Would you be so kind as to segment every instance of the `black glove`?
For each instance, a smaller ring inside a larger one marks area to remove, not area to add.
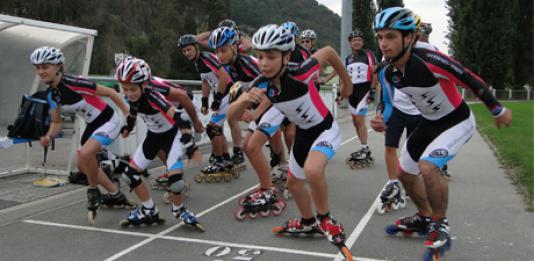
[[[369,94],[368,98],[370,102],[374,102],[375,100],[376,90],[373,88],[371,88]]]
[[[214,100],[211,105],[211,109],[214,110],[219,110],[223,97],[224,99],[224,94],[217,92],[215,95]]]
[[[191,128],[190,127],[190,121],[187,121],[183,119],[182,120],[181,113],[182,112],[176,111],[173,117],[173,121],[174,120],[176,125],[181,129]]]
[[[204,108],[208,108],[209,106],[209,98],[207,97],[202,97],[201,99],[202,107]]]
[[[340,91],[337,91],[337,96],[336,94],[335,102],[339,102],[340,101],[340,97],[341,95]]]
[[[127,130],[129,134],[133,129],[134,129],[136,120],[136,116],[128,115],[126,118],[126,125],[125,125],[122,127],[120,132],[123,133],[125,129],[126,130]]]

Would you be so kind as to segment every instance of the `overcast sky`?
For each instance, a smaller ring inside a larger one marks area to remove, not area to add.
[[[447,45],[448,41],[446,38],[447,31],[447,23],[448,19],[447,12],[445,5],[445,0],[404,0],[405,7],[409,8],[421,16],[422,20],[425,22],[431,22],[433,29],[433,31],[430,37],[430,43],[435,45],[443,52],[448,53],[448,49]],[[338,14],[341,15],[341,4],[342,0],[318,0],[318,2],[324,5]]]

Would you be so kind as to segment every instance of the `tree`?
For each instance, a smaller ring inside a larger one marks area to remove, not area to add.
[[[373,0],[353,0],[353,10],[352,21],[353,29],[358,28],[363,32],[364,38],[365,47],[372,50],[376,50],[377,45],[372,26],[373,21],[376,14],[376,8]],[[345,38],[341,40],[346,40]]]
[[[509,2],[495,1],[457,0],[447,0],[447,6],[450,18],[449,23],[449,28],[453,31],[449,34],[449,38],[452,43],[450,53],[459,61],[486,80],[486,82],[496,88],[503,88],[505,83],[509,82],[511,71],[512,43],[513,35],[510,28],[513,28],[512,15],[512,9]]]
[[[377,0],[378,8],[379,6],[379,11],[383,10],[390,7],[404,7],[404,5],[403,0]]]

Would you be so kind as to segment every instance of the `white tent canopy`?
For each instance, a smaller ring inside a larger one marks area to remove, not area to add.
[[[94,39],[98,31],[88,29],[4,15],[0,15],[0,76],[0,112],[0,126],[6,126],[13,123],[23,94],[34,92],[45,87],[36,76],[34,67],[30,63],[29,58],[32,51],[41,46],[53,46],[61,49],[65,55],[65,66],[66,72],[71,74],[87,76],[89,68]]]

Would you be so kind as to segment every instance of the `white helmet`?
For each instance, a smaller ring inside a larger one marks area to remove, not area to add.
[[[307,30],[302,31],[300,35],[300,38],[309,38],[314,39],[316,38],[316,34],[314,30],[309,29],[305,29]]]
[[[131,57],[127,57],[120,62],[116,69],[116,79],[120,82],[124,83],[128,83],[139,84],[149,80],[151,77],[151,71],[149,66],[144,60],[133,57],[129,56]]]
[[[290,29],[288,29],[282,26],[278,26],[275,24],[272,24],[261,27],[252,37],[252,44],[254,49],[258,50],[262,50],[275,49],[283,52],[290,51],[294,50],[295,44],[294,37]]]
[[[63,64],[64,62],[64,56],[61,50],[53,47],[44,46],[34,50],[30,57],[30,59],[33,65],[46,64]]]

